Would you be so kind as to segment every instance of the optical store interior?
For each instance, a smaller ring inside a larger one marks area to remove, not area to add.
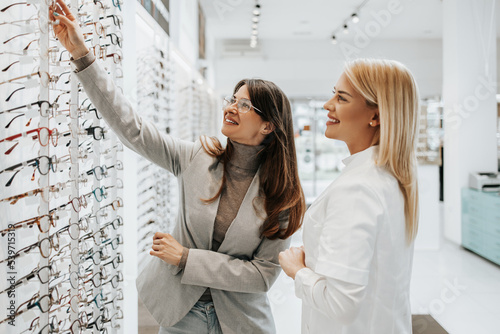
[[[344,142],[325,137],[328,110],[323,109],[348,61],[360,58],[392,59],[402,63],[412,72],[419,90],[419,113],[416,145],[419,197],[419,221],[411,270],[410,297],[413,333],[489,334],[500,333],[500,7],[497,0],[309,0],[67,0],[67,4],[81,28],[87,47],[122,95],[145,122],[151,122],[161,134],[192,142],[204,135],[217,137],[224,145],[227,139],[221,132],[224,97],[230,96],[241,78],[272,80],[290,100],[298,172],[307,207],[311,205],[341,173],[351,152]],[[148,266],[155,232],[173,233],[181,207],[189,200],[174,174],[128,148],[106,121],[75,73],[71,55],[56,37],[49,9],[54,0],[0,1],[0,234],[0,333],[159,333],[161,314],[176,307],[149,311],[137,290],[136,279]],[[302,334],[302,300],[295,295],[294,281],[282,271],[266,293],[277,334]],[[292,247],[303,245],[302,228],[290,237]],[[151,291],[164,280],[159,272]],[[237,333],[254,333],[243,328]],[[223,326],[223,333],[234,333]]]

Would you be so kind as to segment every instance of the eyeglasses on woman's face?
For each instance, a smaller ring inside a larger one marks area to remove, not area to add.
[[[263,112],[257,108],[253,106],[250,100],[243,98],[238,100],[233,96],[228,96],[224,98],[223,103],[223,110],[227,109],[228,107],[233,105],[236,104],[239,113],[248,113],[252,108],[256,111],[261,114],[263,114]]]

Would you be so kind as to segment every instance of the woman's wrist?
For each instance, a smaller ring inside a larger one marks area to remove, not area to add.
[[[83,57],[89,53],[91,51],[85,46],[82,47],[77,49],[76,49],[70,52],[74,60],[76,60]]]
[[[177,265],[180,269],[184,269],[186,265],[187,259],[189,253],[189,249],[185,247],[184,246],[181,254],[180,259]]]

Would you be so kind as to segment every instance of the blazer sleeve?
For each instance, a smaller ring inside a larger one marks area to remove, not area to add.
[[[188,284],[235,292],[252,293],[267,292],[280,274],[281,269],[278,258],[280,252],[290,247],[290,238],[285,240],[279,239],[271,240],[267,238],[263,238],[254,255],[251,260],[240,259],[229,255],[208,250],[194,249],[190,249],[186,264],[181,281],[182,284]]]
[[[188,163],[201,148],[201,144],[177,139],[159,131],[154,124],[142,118],[138,113],[134,111],[130,103],[116,86],[113,81],[95,60],[91,65],[76,73],[88,96],[94,105],[125,146],[171,172],[176,176],[182,173]]]

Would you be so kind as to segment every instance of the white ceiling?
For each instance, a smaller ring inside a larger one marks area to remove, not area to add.
[[[354,24],[348,19],[364,0],[258,0],[262,6],[259,27],[259,38],[261,42],[257,49],[250,49],[249,42],[251,34],[252,16],[255,0],[200,0],[207,20],[206,34],[213,44],[213,65],[210,72],[216,91],[228,92],[241,77],[259,77],[276,82],[290,97],[324,97],[329,95],[330,89],[342,71],[345,60],[354,57],[369,57],[393,59],[403,62],[413,72],[419,85],[422,96],[440,96],[442,89],[443,54],[442,49],[442,26],[443,10],[442,0],[369,0],[359,13],[360,23]],[[384,26],[378,24],[374,14],[389,10],[388,3],[400,2],[401,12],[393,15]],[[359,31],[366,31],[371,26],[381,27],[379,32],[369,37],[367,43],[355,50],[345,49],[347,45],[359,46]],[[350,33],[346,35],[341,32],[337,35],[339,41],[347,41],[334,46],[330,42],[333,32],[342,26],[347,19],[349,21]],[[477,1],[470,15],[484,13],[484,17],[475,17],[479,21],[490,21],[491,8],[478,8]],[[497,37],[500,37],[500,0],[491,0],[490,5],[495,3]],[[500,79],[500,56],[496,71]],[[500,55],[500,43],[497,43],[497,53]]]
[[[259,27],[259,38],[263,40],[268,39],[307,39],[314,40],[331,38],[333,32],[343,24],[363,1],[327,0],[260,0],[261,12]],[[427,39],[442,38],[442,0],[399,0],[401,12],[392,16],[388,24],[376,35],[376,39]],[[200,0],[207,19],[207,32],[216,39],[250,39],[252,12],[255,2],[251,0]],[[389,0],[369,0],[364,8],[358,14],[360,22],[356,24],[349,22],[351,27],[365,30],[365,25],[369,22],[377,22],[372,14],[388,9]],[[497,2],[496,8],[497,16],[496,24],[497,34],[500,34],[500,6]],[[347,35],[339,34],[339,39],[353,38],[354,30]]]

